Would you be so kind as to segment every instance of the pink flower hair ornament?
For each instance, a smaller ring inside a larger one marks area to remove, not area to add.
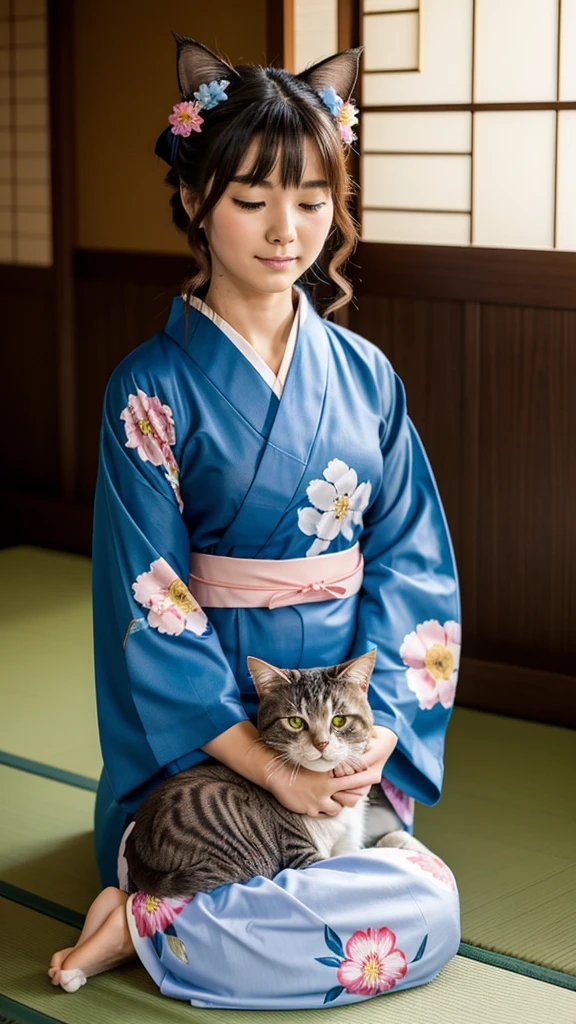
[[[170,127],[162,133],[156,144],[155,153],[173,166],[180,136],[187,137],[194,131],[200,133],[205,119],[200,116],[200,110],[209,110],[228,99],[225,89],[231,84],[228,80],[214,80],[208,83],[202,83],[194,93],[195,101],[186,100],[174,105],[173,110],[168,119]],[[351,128],[358,123],[357,115],[359,111],[352,101],[344,101],[336,92],[333,87],[329,86],[315,91],[337,122],[340,137],[344,143],[350,144],[357,139]]]

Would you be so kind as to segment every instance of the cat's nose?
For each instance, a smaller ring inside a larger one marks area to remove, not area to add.
[[[322,751],[328,746],[328,741],[322,741],[324,742],[316,743],[314,744],[316,748]]]

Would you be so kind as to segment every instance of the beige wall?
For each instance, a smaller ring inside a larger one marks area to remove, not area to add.
[[[77,243],[80,247],[179,253],[186,253],[186,240],[171,226],[170,189],[162,183],[168,166],[154,154],[154,145],[176,103],[180,101],[176,72],[176,46],[171,30],[195,38],[233,64],[243,62],[266,63],[266,0],[220,0],[211,4],[169,0],[98,0],[98,4],[76,0],[74,11],[75,20]]]

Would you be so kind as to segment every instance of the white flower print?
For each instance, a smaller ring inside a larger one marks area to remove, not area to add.
[[[306,553],[307,556],[315,556],[325,551],[340,532],[348,542],[353,539],[353,529],[355,525],[362,525],[362,515],[369,503],[371,491],[371,482],[358,483],[357,472],[340,459],[331,459],[323,473],[325,480],[317,479],[309,483],[306,493],[313,507],[298,509],[298,526],[305,534],[316,538]]]

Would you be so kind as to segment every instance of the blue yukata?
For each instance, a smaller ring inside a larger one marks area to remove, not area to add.
[[[435,805],[442,794],[444,740],[454,701],[461,642],[458,576],[448,527],[429,461],[407,412],[404,386],[384,354],[372,342],[320,317],[303,288],[296,287],[297,310],[282,369],[277,378],[247,342],[194,296],[186,334],[183,297],[174,297],[166,327],[127,356],[112,373],[105,394],[95,506],[93,557],[94,646],[99,727],[104,764],[96,804],[96,848],[102,884],[118,885],[118,856],[122,835],[143,798],[165,778],[208,759],[201,747],[242,719],[256,722],[258,700],[246,661],[248,654],[288,669],[333,665],[378,648],[368,696],[376,724],[392,729],[399,740],[384,769],[382,786],[404,829],[413,834],[414,802]],[[163,994],[204,1008],[295,1009],[348,1004],[431,981],[459,948],[460,930],[458,890],[452,872],[438,857],[408,849],[372,847],[276,875],[223,886],[188,900],[159,900],[145,893],[131,893],[126,912],[137,953]],[[200,607],[189,574],[191,552],[250,559],[321,558],[359,543],[364,560],[363,587],[351,596],[273,607]]]

